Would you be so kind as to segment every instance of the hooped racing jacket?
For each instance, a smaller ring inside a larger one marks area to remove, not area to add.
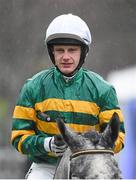
[[[57,157],[52,153],[46,152],[44,148],[44,140],[46,137],[53,136],[59,133],[55,120],[59,116],[63,117],[65,123],[72,129],[77,133],[81,133],[93,130],[101,131],[105,128],[114,112],[118,113],[120,120],[120,130],[119,135],[116,141],[114,151],[119,152],[123,148],[124,144],[124,138],[125,134],[123,116],[119,106],[115,90],[113,86],[112,86],[101,77],[97,74],[91,71],[81,68],[74,77],[70,81],[66,81],[60,72],[54,67],[47,70],[42,71],[26,81],[21,91],[15,107],[13,115],[12,130],[12,144],[20,153],[27,154],[30,159],[34,162],[40,163],[41,162],[52,163],[50,164],[56,163]],[[44,118],[37,113],[40,112],[45,113],[49,118]]]

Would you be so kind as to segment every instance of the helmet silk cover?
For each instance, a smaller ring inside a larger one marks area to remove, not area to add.
[[[47,43],[51,40],[57,38],[69,38],[76,39],[80,41],[89,46],[91,44],[92,40],[91,36],[90,31],[87,25],[80,17],[71,14],[67,14],[65,15],[61,15],[55,18],[50,24],[46,32],[46,43]]]

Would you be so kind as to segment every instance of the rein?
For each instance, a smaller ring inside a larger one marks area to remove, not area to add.
[[[114,155],[114,154],[113,150],[107,149],[86,149],[88,150],[84,150],[78,151],[74,153],[70,156],[70,158],[68,166],[68,179],[72,179],[71,178],[70,163],[72,159],[77,157],[81,155],[95,154],[99,153],[100,154],[106,153],[107,155],[107,153],[113,155]]]

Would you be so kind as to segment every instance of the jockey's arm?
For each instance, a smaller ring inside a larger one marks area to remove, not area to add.
[[[120,129],[118,137],[115,143],[114,152],[117,153],[124,147],[124,143],[125,133],[124,124],[123,115],[121,110],[119,106],[118,100],[116,94],[115,90],[111,85],[111,88],[106,94],[103,99],[100,112],[99,117],[100,125],[100,129],[101,127],[100,131],[103,131],[106,127],[114,112],[117,112],[119,117],[120,123]]]
[[[44,145],[44,141],[46,137],[48,137],[49,136],[44,133],[39,134],[38,132],[36,135],[36,131],[38,131],[37,127],[36,118],[37,120],[35,108],[35,103],[33,99],[30,87],[28,89],[28,82],[27,84],[26,82],[21,91],[15,107],[13,115],[12,128],[12,138],[11,136],[12,145],[20,152],[24,154],[34,154],[38,156],[44,153],[44,154],[48,153],[45,151]]]

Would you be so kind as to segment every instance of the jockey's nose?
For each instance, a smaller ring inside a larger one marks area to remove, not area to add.
[[[66,49],[63,54],[63,58],[64,60],[68,60],[70,57],[69,53]]]

